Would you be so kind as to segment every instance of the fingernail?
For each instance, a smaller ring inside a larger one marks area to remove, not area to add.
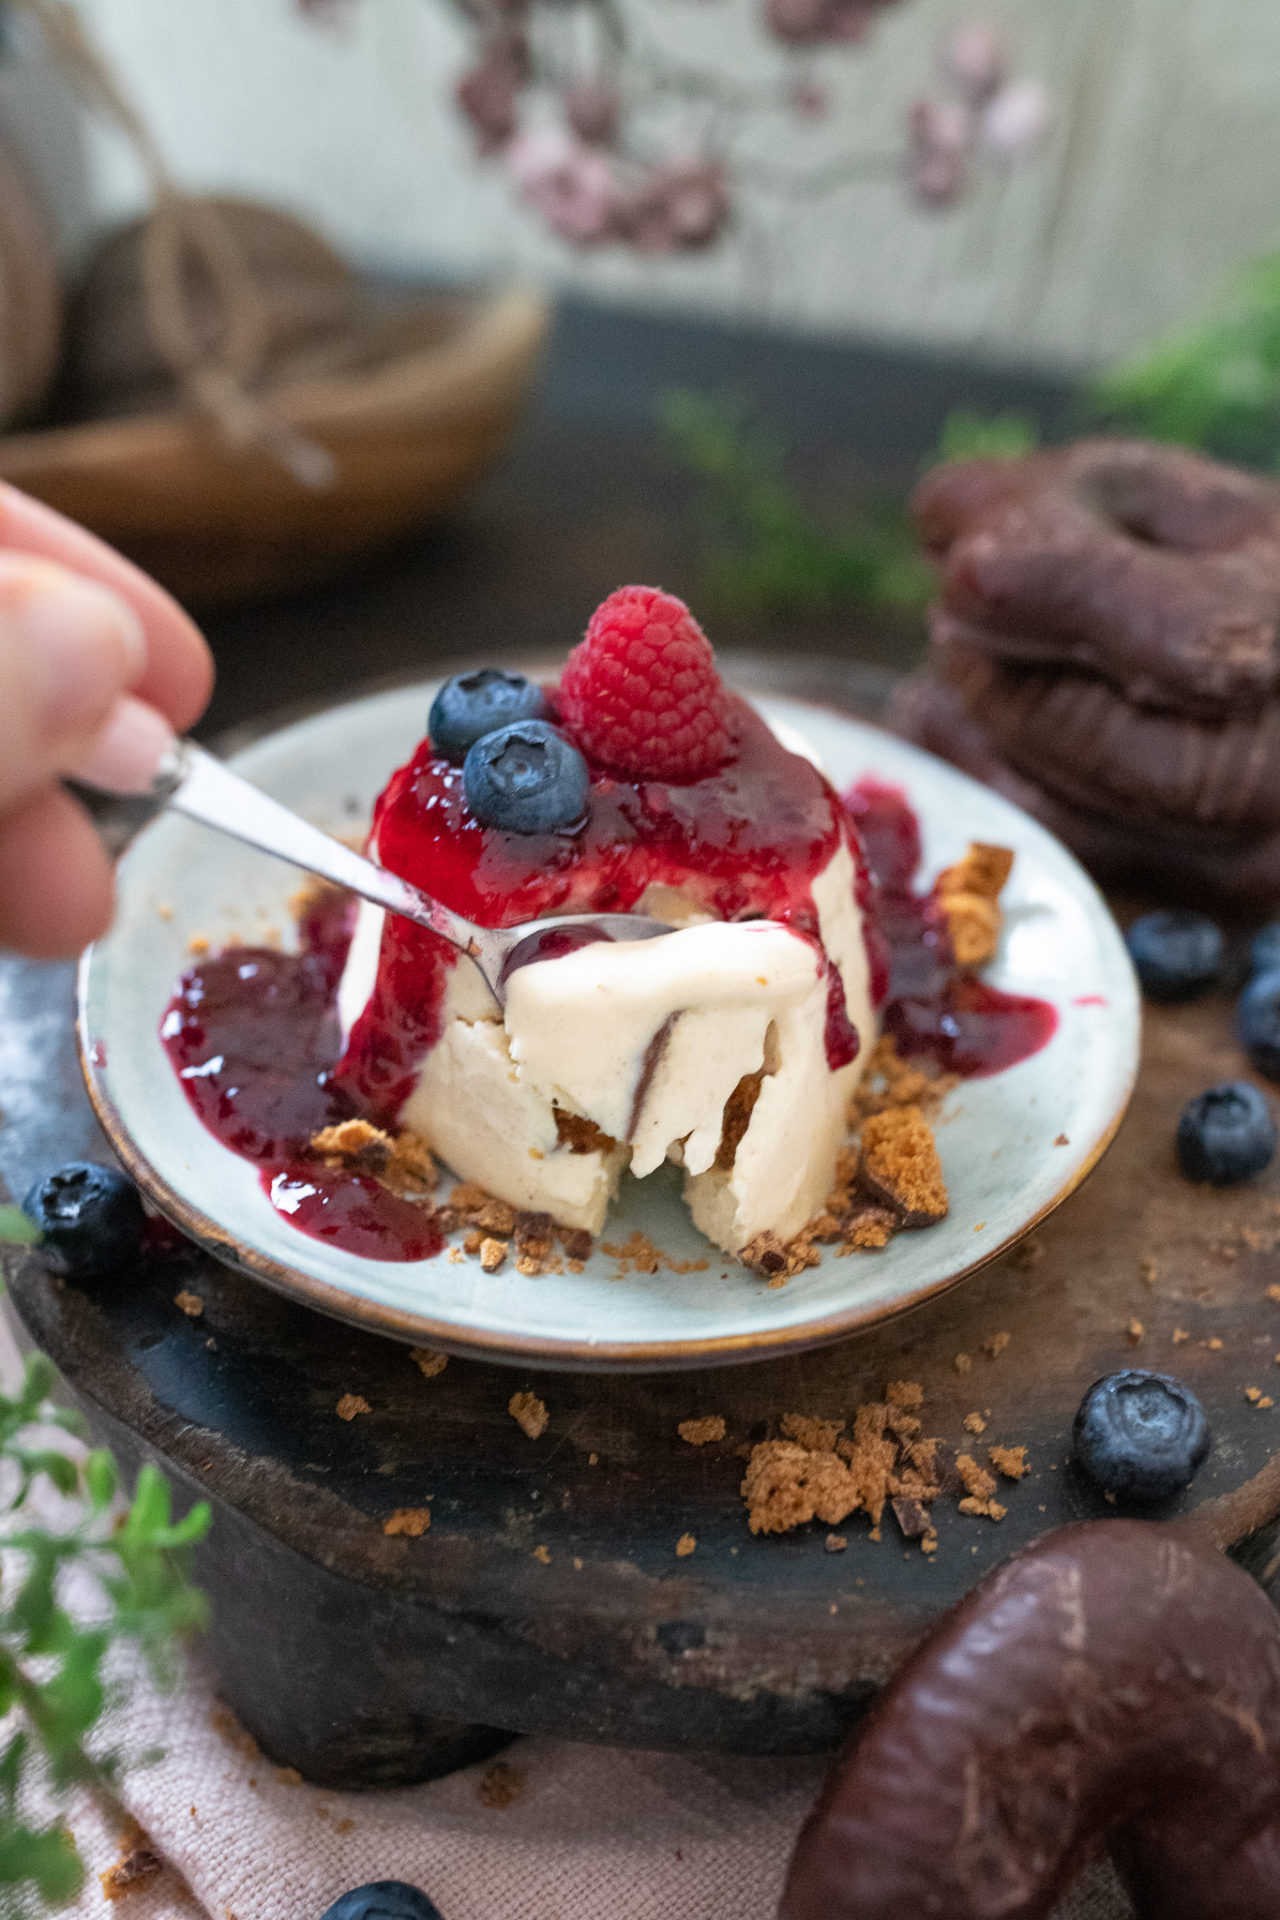
[[[162,758],[174,743],[174,735],[167,722],[156,709],[129,695],[119,698],[89,751],[67,770],[73,777],[88,785],[119,794],[144,793],[151,787]]]
[[[139,681],[145,669],[147,654],[142,625],[131,607],[116,593],[44,561],[5,555],[0,562],[0,633],[28,664],[48,731],[54,738],[73,736],[99,723],[121,690]]]

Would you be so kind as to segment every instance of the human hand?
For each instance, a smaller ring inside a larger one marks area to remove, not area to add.
[[[214,677],[210,652],[193,622],[157,584],[84,529],[0,482],[0,945],[37,958],[69,957],[108,927],[113,907],[112,865],[86,812],[59,782],[66,775],[122,792],[145,787],[172,732],[188,730],[207,703]]]

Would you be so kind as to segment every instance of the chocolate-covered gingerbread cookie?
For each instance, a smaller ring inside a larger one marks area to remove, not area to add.
[[[895,1678],[836,1766],[797,1844],[778,1914],[787,1920],[1043,1920],[1098,1843],[1107,1842],[1142,1920],[1271,1920],[1280,1908],[1280,1618],[1260,1588],[1227,1559],[1170,1525],[1116,1519],[1062,1528],[1005,1564],[943,1621]]]
[[[941,566],[941,592],[932,632],[939,648],[963,642],[1002,660],[1046,669],[1069,668],[1105,679],[1134,704],[1209,718],[1248,712],[1280,686],[1280,486],[1186,451],[1139,441],[1092,439],[1016,461],[968,461],[937,469],[918,488],[912,506],[922,541]]]
[[[1056,673],[1004,664],[966,642],[945,648],[939,658],[939,672],[981,724],[996,753],[1018,771],[1074,806],[1104,812],[1136,824],[1186,824],[1236,836],[1280,830],[1280,701],[1257,702],[1252,709],[1213,722],[1134,705],[1105,679],[1068,670]]]
[[[1141,895],[1259,915],[1269,913],[1280,898],[1280,829],[1247,837],[1174,819],[1159,824],[1115,810],[1110,815],[1100,810],[1098,794],[1074,802],[1018,770],[998,752],[982,721],[970,711],[954,685],[924,671],[905,681],[891,704],[886,721],[895,730],[999,792],[1032,815],[1074,851],[1099,882]]]

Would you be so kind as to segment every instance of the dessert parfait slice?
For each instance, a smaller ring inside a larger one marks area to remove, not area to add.
[[[626,587],[601,605],[554,688],[488,669],[449,681],[432,706],[429,735],[389,783],[377,804],[368,851],[383,864],[480,924],[499,927],[566,913],[635,911],[670,922],[671,934],[633,943],[551,931],[509,978],[502,1010],[469,960],[432,934],[362,903],[338,989],[343,1048],[334,1083],[384,1128],[416,1134],[460,1177],[517,1209],[542,1211],[564,1226],[598,1234],[624,1169],[643,1179],[668,1160],[680,1164],[693,1221],[716,1245],[737,1254],[764,1235],[789,1243],[821,1210],[835,1183],[851,1097],[872,1050],[886,976],[870,914],[871,888],[853,820],[820,770],[723,686],[703,632],[681,601],[651,588]]]

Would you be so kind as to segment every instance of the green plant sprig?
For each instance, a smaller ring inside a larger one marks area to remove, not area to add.
[[[43,1823],[31,1813],[32,1787],[37,1778],[55,1800],[80,1787],[109,1799],[123,1756],[89,1751],[88,1740],[111,1701],[104,1665],[111,1647],[126,1641],[140,1648],[158,1684],[170,1685],[177,1674],[176,1645],[206,1621],[205,1599],[187,1580],[188,1551],[208,1531],[209,1509],[203,1502],[174,1522],[168,1483],[152,1465],[141,1468],[130,1505],[120,1514],[118,1470],[109,1452],[95,1449],[82,1459],[32,1436],[35,1429],[81,1432],[80,1418],[50,1401],[56,1375],[47,1358],[29,1356],[21,1385],[13,1395],[0,1394],[0,1543],[7,1561],[0,1591],[0,1917],[16,1920],[75,1897],[84,1872],[65,1818]],[[70,1504],[65,1527],[49,1527],[31,1511],[31,1497],[44,1481]],[[92,1585],[95,1618],[83,1621],[67,1605],[66,1584],[74,1570]]]
[[[787,446],[741,401],[725,395],[676,389],[662,397],[659,421],[680,463],[702,482],[698,503],[704,593],[730,613],[819,614],[855,605],[909,612],[925,606],[934,580],[912,533],[905,500],[880,492],[821,515],[804,499],[787,472]],[[960,409],[947,418],[938,450],[930,461],[968,457],[1014,457],[1037,444],[1034,423],[1024,415],[987,416]]]

